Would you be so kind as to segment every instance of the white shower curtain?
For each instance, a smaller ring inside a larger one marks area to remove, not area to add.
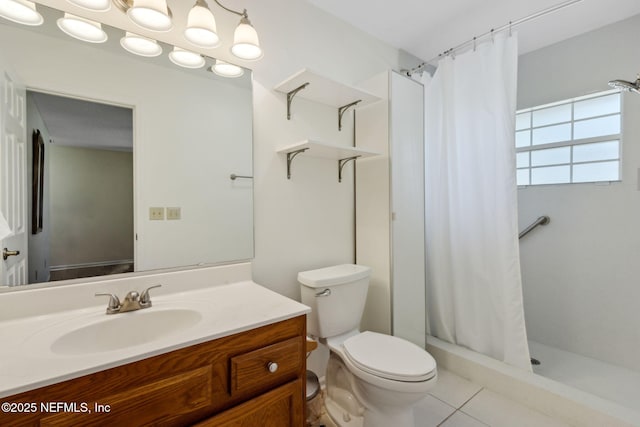
[[[458,344],[527,370],[531,369],[524,319],[520,270],[517,221],[517,193],[514,139],[517,69],[517,40],[515,36],[497,35],[494,40],[478,45],[475,50],[441,60],[433,77],[425,83],[426,163],[427,288],[428,320],[431,334],[447,341]]]

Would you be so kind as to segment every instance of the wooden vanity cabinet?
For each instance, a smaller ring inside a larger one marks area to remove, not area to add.
[[[223,427],[300,427],[304,425],[305,380],[306,364],[306,317],[300,316],[288,320],[167,353],[38,389],[0,399],[3,402],[37,404],[37,411],[29,413],[0,413],[0,426],[85,426],[100,425],[123,426],[183,426],[190,425]],[[42,404],[50,406],[43,411]]]

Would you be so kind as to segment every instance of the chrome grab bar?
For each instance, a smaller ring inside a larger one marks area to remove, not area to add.
[[[532,224],[527,227],[521,232],[519,234],[519,239],[520,239],[526,235],[538,226],[541,225],[547,225],[550,221],[550,217],[545,215],[546,216],[541,216],[535,220]]]
[[[231,174],[230,177],[231,180],[235,180],[239,178],[249,179],[253,179],[253,176],[245,176],[241,175]]]

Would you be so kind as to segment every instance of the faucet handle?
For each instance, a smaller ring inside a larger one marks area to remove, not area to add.
[[[150,307],[152,304],[150,296],[149,291],[154,288],[158,288],[162,286],[162,285],[158,284],[160,285],[155,285],[148,288],[144,291],[142,293],[139,298],[139,303],[140,301],[141,306],[148,307]]]
[[[96,293],[95,296],[108,296],[110,297],[109,302],[107,308],[107,314],[111,314],[117,312],[119,309],[121,305],[119,299],[115,294],[107,293]]]

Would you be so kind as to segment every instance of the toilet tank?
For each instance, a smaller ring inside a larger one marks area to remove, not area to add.
[[[358,328],[365,305],[371,270],[370,267],[351,264],[345,264],[298,273],[298,280],[301,285],[301,297],[302,303],[311,307],[312,311],[307,318],[307,332],[314,336],[324,338],[332,337]]]

